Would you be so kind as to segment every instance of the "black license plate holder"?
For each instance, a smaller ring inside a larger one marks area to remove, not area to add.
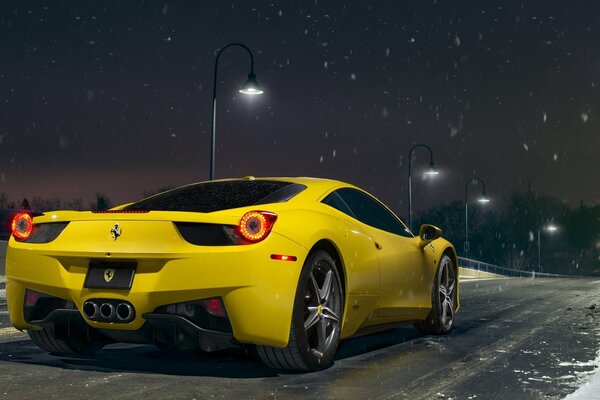
[[[90,261],[84,284],[84,288],[97,289],[131,289],[137,266],[137,262],[133,261],[115,261],[93,260]]]

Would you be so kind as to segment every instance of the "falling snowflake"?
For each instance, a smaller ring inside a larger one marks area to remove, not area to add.
[[[543,122],[545,123],[547,120],[547,116],[546,112],[543,112]]]
[[[390,47],[386,48],[385,55],[386,58],[390,56],[390,48],[388,48]]]
[[[336,149],[334,149],[332,153],[333,158],[337,157],[336,156]]]
[[[525,151],[528,151],[529,149],[529,147],[527,143],[523,143],[523,149],[524,147]]]
[[[461,39],[456,35],[454,39],[454,43],[458,48],[461,44]]]
[[[319,162],[322,163],[323,163],[324,157],[325,156],[320,156]]]
[[[449,124],[450,130],[450,137],[455,137],[458,133],[459,132],[458,128],[457,128],[451,124]]]
[[[589,116],[587,113],[583,112],[581,114],[581,118],[584,123],[588,122]]]
[[[352,81],[356,80],[357,77],[355,73],[352,73],[350,76],[351,80],[354,80]]]
[[[384,106],[382,110],[382,117],[384,118],[388,118],[389,114],[388,110],[386,109],[388,108]]]
[[[558,154],[556,153],[554,153],[553,158],[554,161],[557,161],[558,157]]]

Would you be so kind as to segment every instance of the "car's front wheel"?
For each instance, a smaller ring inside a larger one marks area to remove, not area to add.
[[[27,332],[32,340],[38,347],[47,352],[50,353],[62,355],[90,355],[100,350],[103,346],[103,344],[91,342],[86,337],[76,338],[70,337],[57,331],[57,327],[52,326],[50,327],[45,327],[40,330],[28,330]]]
[[[344,295],[338,270],[334,260],[326,251],[318,250],[309,255],[301,272],[294,303],[289,341],[287,347],[279,348],[267,346],[257,346],[258,354],[262,361],[270,368],[303,371],[324,369],[332,363],[339,343],[343,310]]]
[[[448,255],[443,255],[439,263],[432,289],[432,306],[431,311],[427,319],[417,324],[418,329],[423,333],[437,335],[449,333],[453,329],[455,313],[457,302],[457,288],[456,269],[451,259]]]

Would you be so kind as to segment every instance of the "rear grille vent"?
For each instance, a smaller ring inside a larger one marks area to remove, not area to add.
[[[244,244],[243,240],[237,232],[237,226],[203,223],[197,223],[177,222],[175,225],[177,229],[185,240],[192,244],[202,246],[223,246]]]
[[[52,242],[54,240],[59,236],[68,224],[68,222],[59,222],[55,223],[49,223],[35,224],[34,229],[31,235],[24,241],[27,243],[35,243],[40,244]]]

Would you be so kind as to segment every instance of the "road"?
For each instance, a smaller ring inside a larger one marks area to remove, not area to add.
[[[504,399],[560,399],[580,385],[583,378],[593,370],[600,339],[597,323],[600,316],[600,279],[546,279],[513,278],[509,279],[471,280],[462,284],[462,309],[453,332],[445,337],[422,337],[413,327],[403,327],[387,332],[351,339],[342,343],[333,366],[325,371],[305,374],[277,373],[262,366],[251,354],[229,353],[215,355],[167,354],[148,346],[110,345],[92,358],[65,358],[50,356],[37,349],[24,334],[8,327],[6,299],[0,296],[0,399],[61,398],[104,399],[108,398],[187,399],[222,398],[249,399]]]

